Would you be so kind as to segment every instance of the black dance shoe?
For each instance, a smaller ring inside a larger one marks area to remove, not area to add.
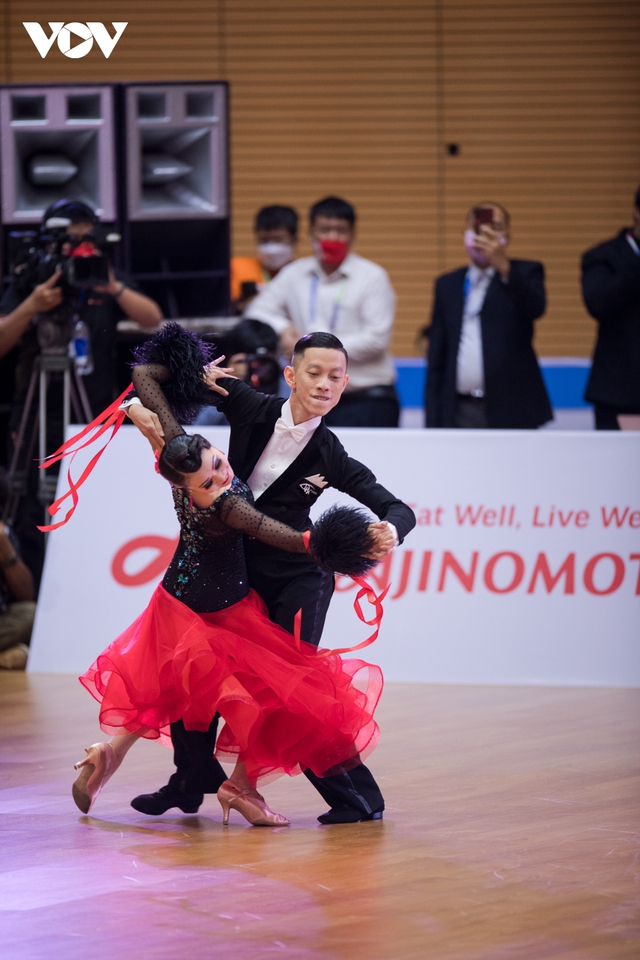
[[[162,815],[168,810],[174,807],[178,807],[184,813],[192,814],[197,812],[204,799],[203,793],[184,793],[166,784],[155,793],[139,795],[131,801],[131,805],[134,809],[147,815],[156,816]]]
[[[317,818],[320,823],[326,825],[334,824],[355,823],[378,820],[383,820],[383,810],[381,809],[368,814],[353,807],[345,806],[337,806],[332,808],[326,813],[321,815]]]

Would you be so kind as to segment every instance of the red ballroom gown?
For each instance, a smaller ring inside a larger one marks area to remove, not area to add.
[[[196,508],[183,488],[173,487],[174,504],[180,523],[180,540],[168,570],[146,609],[98,658],[79,680],[100,703],[100,726],[111,735],[122,729],[170,744],[170,724],[182,718],[186,729],[206,731],[217,711],[225,722],[216,746],[217,759],[242,759],[253,782],[308,769],[321,776],[337,766],[348,767],[361,762],[374,749],[379,735],[374,713],[383,686],[380,668],[358,659],[344,659],[298,640],[268,619],[265,604],[249,586],[242,542],[245,534],[292,552],[305,552],[302,534],[256,511],[250,489],[236,477],[230,488],[207,509]]]

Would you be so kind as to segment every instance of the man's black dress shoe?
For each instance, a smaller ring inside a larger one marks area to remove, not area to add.
[[[326,825],[330,824],[353,823],[378,820],[383,820],[383,811],[380,810],[367,814],[352,807],[342,806],[334,807],[325,814],[318,816],[318,821],[322,824]]]
[[[203,801],[205,795],[193,793],[185,793],[166,785],[156,792],[137,796],[131,801],[131,805],[134,809],[147,815],[160,816],[173,807],[177,807],[185,813],[196,813]]]

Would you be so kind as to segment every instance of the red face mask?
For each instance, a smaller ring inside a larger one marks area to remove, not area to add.
[[[332,266],[337,267],[344,261],[348,254],[349,246],[347,242],[342,240],[323,239],[318,241],[320,252],[320,260],[327,266]]]

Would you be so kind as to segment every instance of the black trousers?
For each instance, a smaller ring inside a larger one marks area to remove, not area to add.
[[[463,429],[486,429],[488,425],[485,400],[481,397],[477,398],[470,395],[456,394],[455,419],[455,427]]]
[[[248,541],[247,546],[250,584],[265,601],[271,620],[292,634],[295,615],[301,610],[301,638],[317,646],[319,642],[334,587],[334,578],[306,560],[265,546],[256,541]],[[217,714],[207,732],[187,731],[181,721],[170,725],[177,770],[169,784],[190,793],[215,793],[227,776],[213,755],[219,718]],[[319,777],[310,770],[302,771],[330,807],[347,806],[366,814],[384,809],[384,799],[378,786],[368,768],[361,763],[353,768],[325,777]]]
[[[617,418],[619,414],[632,414],[636,415],[640,414],[640,407],[632,408],[620,408],[596,402],[594,406],[596,430],[621,430]]]

